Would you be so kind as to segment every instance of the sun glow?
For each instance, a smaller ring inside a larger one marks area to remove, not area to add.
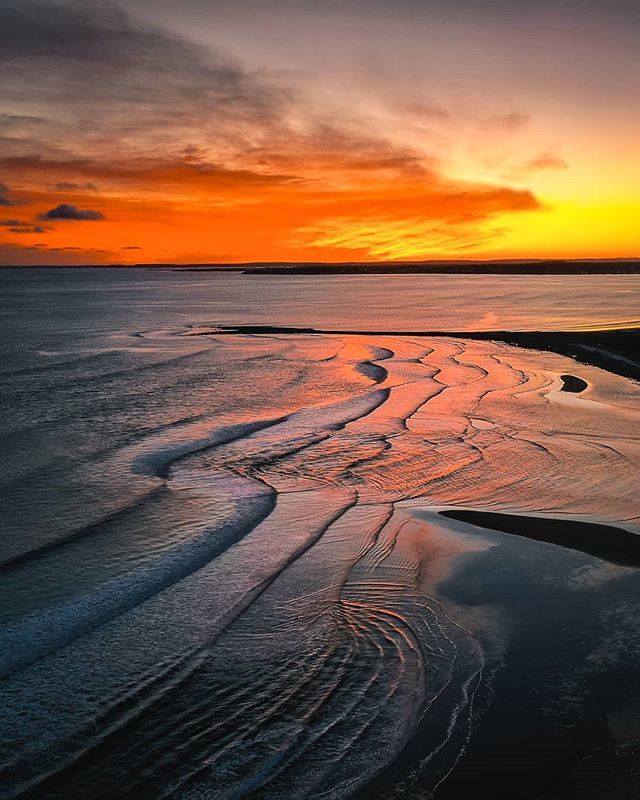
[[[143,0],[135,0],[126,11],[111,2],[95,16],[74,3],[62,5],[49,21],[55,28],[48,51],[21,37],[31,22],[18,8],[0,33],[5,77],[0,118],[0,263],[86,263],[392,260],[440,258],[625,257],[640,255],[640,166],[635,139],[640,116],[628,99],[638,95],[637,71],[628,70],[634,43],[585,21],[579,45],[558,36],[544,16],[530,22],[541,35],[521,37],[521,31],[499,18],[483,21],[484,37],[458,19],[415,10],[392,25],[374,13],[351,28],[352,17],[331,9],[314,20],[314,49],[301,47],[310,35],[308,10],[300,17],[290,8],[285,28],[298,34],[283,41],[280,28],[263,27],[230,16],[222,27],[198,12],[198,25],[168,9],[150,18]],[[594,76],[590,42],[610,55]],[[110,47],[85,48],[77,31],[97,42],[110,41]],[[541,41],[545,59],[530,44]]]

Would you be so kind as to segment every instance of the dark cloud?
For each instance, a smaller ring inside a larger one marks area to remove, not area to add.
[[[19,205],[19,202],[11,199],[9,196],[10,190],[6,184],[0,183],[0,206],[10,207]]]
[[[105,218],[102,213],[94,210],[80,209],[73,205],[64,203],[40,215],[40,219],[44,221],[57,220],[86,221],[97,221]]]
[[[120,249],[127,250],[139,250],[142,248],[138,246],[124,246]]]
[[[98,191],[97,186],[91,182],[88,181],[79,183],[64,181],[54,183],[53,189],[61,191]]]

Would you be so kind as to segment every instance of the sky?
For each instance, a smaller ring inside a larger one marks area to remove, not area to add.
[[[161,263],[529,258],[640,257],[640,2],[629,0],[234,0],[0,0],[0,264]]]

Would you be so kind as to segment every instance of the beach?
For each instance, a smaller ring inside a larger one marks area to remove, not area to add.
[[[464,317],[448,305],[468,284],[399,276],[386,317],[371,305],[372,285],[355,285],[348,303],[331,311],[332,287],[312,302],[297,278],[273,277],[131,274],[100,270],[70,284],[57,273],[32,294],[32,276],[10,276],[12,350],[3,365],[1,402],[13,409],[4,438],[2,493],[5,532],[0,563],[0,694],[5,710],[0,726],[7,798],[190,798],[426,797],[453,800],[472,792],[480,798],[596,797],[591,768],[625,797],[635,790],[640,715],[620,710],[635,705],[640,637],[637,461],[640,450],[640,389],[635,352],[639,333],[615,301],[639,290],[635,276],[599,277],[614,282],[607,303],[601,285],[583,286],[570,307],[560,286],[544,289],[537,280],[498,289],[492,278],[478,285]],[[547,291],[544,316],[519,300]],[[588,306],[604,324],[585,331]],[[236,285],[244,287],[245,310],[234,304]]]

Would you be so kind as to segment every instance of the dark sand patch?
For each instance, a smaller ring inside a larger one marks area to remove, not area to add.
[[[597,523],[590,523],[574,520],[563,520],[514,514],[455,509],[440,512],[442,516],[488,529],[552,544],[586,553],[614,564],[633,567],[640,567],[640,536],[618,527]]]

